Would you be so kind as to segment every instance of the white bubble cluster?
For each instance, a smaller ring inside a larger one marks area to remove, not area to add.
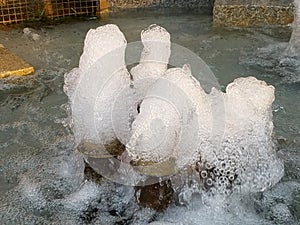
[[[167,68],[167,64],[170,53],[170,34],[163,28],[154,24],[144,31],[143,30],[141,37],[144,47],[139,64],[131,70],[131,76],[127,70],[125,63],[125,51],[127,43],[123,34],[116,25],[109,24],[89,31],[86,36],[83,53],[80,59],[79,67],[75,68],[65,75],[65,80],[64,91],[68,95],[71,105],[73,128],[77,144],[83,141],[89,141],[94,143],[107,144],[111,143],[116,138],[123,142],[127,142],[129,138],[131,124],[137,114],[139,105],[145,95],[146,91],[157,78],[163,75]],[[157,55],[156,46],[160,45],[162,51]],[[158,55],[161,58],[159,62],[155,61]]]
[[[160,162],[172,157],[176,159],[176,165],[179,169],[195,163],[205,189],[213,193],[229,194],[233,191],[252,192],[262,191],[278,182],[283,175],[283,163],[277,158],[272,137],[273,128],[271,106],[274,99],[274,88],[252,77],[246,78],[239,78],[229,85],[224,93],[214,89],[210,94],[206,94],[197,81],[187,72],[182,69],[169,69],[164,76],[157,81],[149,90],[141,106],[140,112],[133,124],[133,134],[127,146],[127,150],[138,160]],[[219,107],[224,107],[224,115],[217,115],[217,119],[224,117],[224,124],[216,124],[220,127],[214,127],[214,114],[212,113],[215,95],[221,98]],[[162,88],[168,87],[169,91]],[[223,134],[219,135],[222,128]]]
[[[175,68],[167,70],[164,76],[156,81],[153,86],[149,89],[145,98],[141,105],[140,112],[133,124],[132,137],[127,145],[127,149],[134,159],[138,160],[159,162],[172,158],[176,158],[176,165],[181,168],[186,165],[193,163],[193,159],[197,157],[196,149],[199,130],[204,130],[209,134],[211,126],[207,125],[211,122],[208,103],[205,98],[205,93],[201,88],[199,83],[192,76],[189,69],[186,65],[184,68]],[[202,120],[199,116],[202,112],[205,116],[206,120]]]
[[[211,141],[204,143],[200,148],[200,168],[210,168],[205,170],[209,176],[207,180],[210,186],[215,190],[226,192],[233,189],[238,189],[243,192],[252,192],[263,191],[278,182],[283,175],[283,163],[277,158],[273,141],[273,128],[271,107],[274,99],[274,88],[252,77],[236,79],[233,83],[229,84],[223,96],[225,109],[225,119],[224,134],[219,140],[212,137]]]
[[[107,144],[113,141],[116,137],[112,124],[111,113],[116,96],[125,88],[130,87],[130,76],[126,68],[124,58],[125,56],[126,40],[123,34],[116,25],[105,25],[89,31],[86,36],[83,53],[80,59],[79,67],[74,69],[69,73],[65,75],[65,82],[64,89],[71,102],[72,118],[74,132],[77,144],[84,140],[88,140],[97,143]],[[128,114],[127,111],[120,115]],[[99,130],[99,136],[97,132]]]
[[[274,100],[274,88],[253,77],[239,78],[227,86],[225,93],[213,87],[208,94],[203,84],[193,77],[191,68],[187,65],[168,69],[168,64],[171,52],[170,34],[163,28],[154,24],[143,31],[141,37],[143,48],[139,64],[128,72],[125,63],[125,56],[126,40],[121,31],[114,25],[106,25],[90,31],[86,36],[84,51],[79,64],[79,68],[73,70],[66,76],[65,91],[69,96],[71,104],[74,132],[78,144],[87,140],[97,144],[108,144],[118,138],[126,147],[126,152],[130,159],[143,165],[151,165],[157,163],[164,163],[166,170],[177,171],[186,167],[194,166],[198,172],[204,189],[212,193],[218,193],[229,194],[236,190],[243,192],[253,192],[262,191],[278,182],[283,175],[283,165],[276,155],[274,144],[272,139],[273,131],[272,114],[271,107]]]
[[[289,57],[299,57],[300,45],[300,1],[298,0],[294,0],[295,13],[295,17],[293,25],[293,31],[290,39],[289,44],[285,52],[285,55]]]

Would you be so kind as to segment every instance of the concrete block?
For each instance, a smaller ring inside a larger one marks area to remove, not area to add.
[[[292,23],[294,18],[294,11],[293,0],[215,0],[214,8],[213,13],[214,26],[241,27],[261,26],[270,25],[286,25]]]
[[[34,73],[34,67],[24,61],[20,58],[9,51],[2,45],[0,43],[0,78],[2,78],[10,76],[22,76],[29,75],[33,73]]]

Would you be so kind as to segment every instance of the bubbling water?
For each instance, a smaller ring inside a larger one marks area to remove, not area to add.
[[[252,77],[237,79],[227,86],[226,94],[214,89],[210,94],[206,94],[199,83],[192,76],[189,71],[178,68],[168,69],[165,76],[159,79],[149,90],[141,106],[140,112],[133,124],[133,130],[131,138],[127,146],[127,150],[134,160],[158,162],[165,161],[175,157],[175,171],[196,164],[204,189],[212,194],[220,194],[230,195],[233,191],[244,193],[263,191],[277,183],[283,175],[283,165],[276,155],[272,138],[273,129],[271,105],[274,100],[274,88]],[[212,125],[213,118],[211,105],[216,96],[222,98],[223,105],[218,106],[225,109],[225,124],[222,136],[217,136]],[[163,88],[168,86],[169,90]]]
[[[65,75],[65,84],[64,89],[69,98],[71,105],[73,127],[77,145],[84,140],[95,143],[106,144],[112,142],[116,137],[111,118],[111,113],[115,96],[119,94],[122,89],[130,86],[130,76],[125,66],[124,59],[125,50],[127,42],[123,34],[116,25],[106,25],[96,29],[92,29],[87,33],[83,53],[79,62],[79,67],[74,69]],[[108,69],[105,72],[103,69],[106,65]],[[95,129],[99,130],[100,134],[98,135]],[[103,71],[99,73],[99,68]],[[100,103],[102,107],[98,107]]]
[[[198,173],[200,179],[197,186],[202,190],[203,196],[216,198],[219,205],[223,203],[216,196],[228,196],[234,193],[248,194],[254,192],[260,192],[275,185],[283,176],[283,165],[276,155],[273,139],[272,104],[274,100],[274,87],[253,77],[239,78],[227,86],[225,93],[213,87],[210,93],[206,93],[199,82],[194,78],[188,65],[178,68],[167,69],[167,65],[170,55],[170,35],[164,28],[154,25],[143,31],[141,36],[144,47],[139,64],[131,70],[131,77],[124,62],[125,56],[126,40],[123,34],[116,25],[105,25],[89,32],[85,41],[84,51],[79,64],[79,68],[73,70],[66,76],[65,91],[70,99],[76,144],[87,140],[93,144],[84,146],[96,146],[93,150],[93,156],[100,158],[103,145],[111,143],[117,138],[126,146],[126,151],[120,158],[127,157],[134,164],[140,166],[165,162],[166,171],[179,171],[189,167]],[[97,144],[102,144],[99,148],[99,155],[97,155]],[[129,180],[127,172],[122,178]],[[191,195],[182,193],[183,199]],[[142,103],[135,109],[138,100]],[[124,124],[128,124],[127,129],[122,129]],[[94,162],[90,167],[98,168]],[[157,170],[154,165],[151,170]],[[181,173],[176,176],[185,175]]]

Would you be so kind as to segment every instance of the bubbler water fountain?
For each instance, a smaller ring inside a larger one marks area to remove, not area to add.
[[[64,89],[69,98],[71,109],[74,133],[78,150],[83,153],[86,160],[98,173],[111,180],[129,185],[147,185],[147,176],[155,176],[165,180],[174,181],[185,174],[181,172],[190,167],[194,174],[198,174],[198,192],[203,195],[203,201],[219,196],[227,197],[233,194],[246,194],[263,191],[277,183],[283,177],[283,165],[276,155],[273,141],[272,104],[274,100],[274,88],[253,77],[239,78],[227,86],[225,93],[213,87],[207,94],[197,79],[194,78],[188,65],[168,69],[168,62],[171,52],[170,34],[163,28],[153,24],[141,34],[142,43],[144,47],[139,64],[127,72],[125,61],[126,40],[123,34],[116,25],[107,25],[89,31],[86,37],[83,53],[80,59],[79,66],[66,75]],[[113,151],[116,141],[125,147],[120,151]],[[116,163],[106,163],[100,158],[114,160]],[[173,182],[173,188],[180,188],[180,184]],[[185,196],[183,201],[189,201]],[[219,201],[219,205],[226,204]]]

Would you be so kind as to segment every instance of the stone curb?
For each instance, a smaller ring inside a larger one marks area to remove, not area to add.
[[[34,73],[34,67],[24,61],[20,58],[9,51],[2,45],[0,43],[0,79],[3,78],[10,76],[24,76],[29,75]]]

